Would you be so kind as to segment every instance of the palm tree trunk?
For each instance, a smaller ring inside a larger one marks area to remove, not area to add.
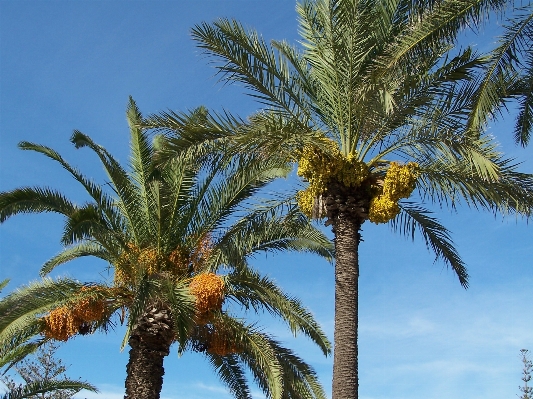
[[[333,376],[332,399],[358,399],[358,345],[357,341],[358,333],[358,278],[359,274],[358,257],[358,247],[360,240],[359,230],[362,224],[357,217],[344,213],[340,213],[332,220],[336,253],[335,268],[335,316],[334,339],[334,359]]]
[[[150,306],[134,329],[129,339],[129,344],[131,348],[129,353],[130,357],[127,366],[127,375],[125,384],[126,392],[124,399],[159,399],[162,387],[164,371],[163,364],[164,357],[168,355],[170,347],[173,341],[172,321],[168,310],[155,306]]]

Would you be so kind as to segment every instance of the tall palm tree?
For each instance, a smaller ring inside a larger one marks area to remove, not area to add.
[[[268,334],[225,310],[224,303],[232,301],[247,309],[264,309],[285,321],[294,333],[303,332],[327,355],[331,345],[311,314],[295,299],[288,296],[270,280],[254,271],[248,263],[249,257],[257,252],[282,250],[307,251],[331,259],[333,249],[328,239],[308,222],[298,210],[276,200],[253,204],[250,198],[271,181],[285,172],[283,165],[251,155],[239,157],[223,165],[213,156],[200,166],[190,154],[183,153],[163,164],[156,162],[158,145],[151,144],[146,130],[139,128],[142,116],[131,98],[127,113],[131,136],[130,172],[123,168],[110,153],[79,131],[73,133],[72,140],[76,148],[88,147],[99,157],[110,181],[107,185],[98,185],[89,180],[51,148],[27,142],[20,143],[20,148],[41,153],[62,165],[89,194],[91,201],[79,206],[59,192],[48,188],[28,187],[0,193],[0,223],[18,213],[56,212],[66,217],[62,239],[65,248],[42,266],[41,275],[46,275],[59,265],[87,256],[105,260],[113,277],[109,282],[84,284],[68,279],[45,279],[17,290],[0,301],[0,358],[49,339],[64,341],[75,335],[84,335],[108,327],[115,317],[128,325],[122,346],[130,346],[126,383],[126,399],[159,399],[164,374],[163,361],[173,343],[178,343],[180,351],[189,350],[203,353],[223,381],[237,398],[251,398],[245,371],[247,367],[268,398],[306,398],[325,397],[312,368]],[[103,189],[111,186],[111,195]]]
[[[533,4],[528,3],[528,5],[515,9],[511,17],[507,19],[503,33],[498,40],[498,44],[489,55],[489,61],[483,70],[483,74],[478,80],[478,87],[472,95],[473,101],[468,122],[472,130],[483,130],[490,119],[495,119],[502,115],[506,108],[509,101],[518,100],[518,109],[514,132],[515,142],[525,147],[529,142],[533,127]]]
[[[448,231],[425,209],[424,202],[455,206],[462,202],[472,207],[530,215],[533,203],[533,176],[518,172],[516,164],[499,153],[491,137],[464,127],[473,103],[470,95],[475,89],[474,75],[488,60],[476,56],[470,48],[454,49],[454,42],[461,28],[482,18],[491,7],[501,6],[504,1],[488,2],[481,0],[432,0],[415,2],[407,0],[302,0],[297,4],[301,49],[283,41],[265,42],[257,32],[245,29],[237,20],[222,19],[193,27],[192,34],[200,48],[215,59],[222,81],[242,83],[265,108],[245,120],[230,114],[165,112],[148,118],[145,125],[169,132],[168,151],[223,145],[232,148],[232,153],[256,151],[264,156],[280,156],[298,164],[298,174],[309,182],[309,186],[296,195],[300,209],[313,218],[322,219],[333,228],[335,247],[335,311],[333,389],[333,399],[353,399],[358,397],[357,338],[358,312],[358,248],[361,240],[360,229],[364,222],[389,223],[401,233],[412,235],[419,228],[428,246],[456,273],[462,286],[468,287],[468,275],[464,264],[454,247]]]

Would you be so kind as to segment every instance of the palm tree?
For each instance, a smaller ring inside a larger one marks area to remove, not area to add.
[[[489,9],[504,3],[478,0],[409,1],[303,0],[297,4],[301,49],[282,41],[265,42],[257,32],[245,29],[237,20],[222,19],[193,27],[192,34],[200,47],[215,60],[222,81],[242,83],[265,108],[245,120],[226,112],[220,114],[204,112],[180,113],[170,111],[149,117],[145,124],[170,135],[167,151],[197,148],[202,151],[211,146],[223,145],[234,153],[256,151],[264,156],[284,157],[286,161],[297,163],[299,174],[310,184],[296,196],[300,209],[310,217],[322,219],[333,228],[335,248],[335,312],[333,390],[333,399],[353,399],[358,397],[357,340],[358,310],[358,248],[361,240],[360,229],[364,222],[389,223],[400,232],[414,237],[414,230],[419,229],[427,244],[456,274],[462,287],[468,287],[468,274],[447,230],[431,214],[423,202],[455,206],[462,202],[472,207],[507,213],[531,214],[533,202],[533,176],[520,173],[512,160],[505,159],[489,136],[469,130],[465,125],[472,103],[476,72],[488,60],[476,56],[470,48],[454,49],[453,44],[461,28],[482,18]]]
[[[99,157],[110,179],[108,184],[100,186],[89,180],[51,148],[27,142],[20,143],[20,148],[41,153],[62,165],[89,194],[91,201],[79,206],[57,191],[48,188],[28,187],[0,193],[0,223],[18,213],[56,212],[66,217],[62,239],[65,249],[44,264],[40,272],[44,276],[60,265],[81,257],[90,256],[106,261],[113,277],[109,282],[84,284],[70,279],[45,279],[17,290],[0,301],[0,357],[50,339],[65,341],[71,337],[106,330],[116,317],[128,327],[121,347],[130,346],[126,383],[126,399],[159,398],[164,375],[163,360],[173,342],[178,343],[180,351],[189,350],[203,353],[223,381],[237,398],[251,398],[245,371],[247,367],[268,398],[319,398],[325,396],[312,368],[268,334],[223,309],[223,304],[232,301],[246,308],[266,310],[285,321],[294,333],[303,332],[327,355],[331,345],[311,314],[295,299],[288,296],[270,280],[251,269],[247,259],[258,252],[283,250],[308,251],[331,259],[333,245],[296,209],[273,199],[252,207],[251,197],[286,170],[277,163],[251,155],[239,157],[223,165],[213,156],[200,166],[190,154],[182,153],[164,164],[156,163],[158,143],[151,145],[146,130],[139,128],[142,116],[131,98],[127,113],[131,137],[130,172],[126,171],[107,151],[81,132],[75,131],[71,139],[76,148],[88,147]],[[103,190],[111,186],[112,196]]]
[[[518,112],[514,132],[515,142],[525,147],[528,143],[533,129],[533,50],[533,6],[529,4],[515,10],[514,15],[508,19],[503,33],[498,42],[498,46],[489,54],[490,60],[484,68],[484,74],[479,78],[477,90],[473,94],[473,103],[469,117],[469,127],[473,130],[481,130],[485,128],[489,119],[497,119],[507,107],[507,103],[512,100],[518,100]]]

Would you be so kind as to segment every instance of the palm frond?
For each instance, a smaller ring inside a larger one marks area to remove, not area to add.
[[[1,396],[0,399],[19,399],[35,397],[37,395],[64,390],[73,390],[77,392],[83,390],[87,390],[93,392],[98,392],[97,388],[87,382],[76,380],[62,379],[60,380],[49,380],[35,381],[16,388]]]
[[[283,371],[283,380],[284,384],[283,399],[326,399],[327,397],[318,379],[316,372],[307,364],[290,350],[271,340],[271,344],[275,347],[275,351]]]
[[[35,352],[40,345],[45,341],[43,340],[26,343],[29,338],[25,341],[20,339],[16,342],[11,342],[10,347],[13,349],[9,350],[5,346],[0,354],[0,368],[4,368],[4,373],[6,372],[17,363],[24,359],[27,356]]]
[[[109,253],[102,245],[97,242],[90,241],[88,242],[82,242],[76,245],[66,248],[56,255],[44,263],[40,271],[40,275],[44,276],[50,273],[54,268],[77,258],[88,256],[92,256],[110,262],[111,258]]]
[[[411,23],[391,46],[386,50],[389,54],[382,73],[384,73],[402,60],[410,57],[425,48],[439,46],[446,43],[454,42],[459,32],[466,27],[478,24],[482,18],[488,15],[491,11],[502,9],[505,4],[504,0],[491,1],[483,0],[447,0],[436,3],[435,7],[430,8],[417,19]]]
[[[290,170],[287,164],[275,159],[261,159],[255,154],[239,156],[232,161],[228,168],[221,170],[222,174],[215,177],[204,194],[202,201],[198,203],[196,217],[199,225],[203,226],[204,232],[212,231],[217,227],[222,225],[230,215],[234,217],[238,215],[240,210],[244,209],[245,201],[277,177],[285,177]]]
[[[188,112],[175,112],[170,110],[151,115],[142,122],[144,127],[150,128],[166,137],[157,153],[158,160],[164,162],[173,158],[178,154],[183,154],[187,152],[192,152],[197,160],[208,158],[216,151],[222,149],[227,149],[229,143],[231,143],[235,134],[245,122],[225,111],[223,114],[211,113],[204,107],[199,107]]]
[[[248,367],[252,374],[255,381],[268,398],[277,399],[281,399],[283,394],[283,371],[269,337],[252,326],[246,325],[239,321],[228,316],[221,316],[224,324],[224,328],[233,343],[239,350],[238,356],[240,361]]]
[[[183,280],[177,283],[170,279],[164,279],[155,283],[156,287],[158,287],[161,297],[165,299],[170,308],[173,319],[174,327],[176,331],[176,341],[179,343],[180,347],[184,347],[189,336],[189,333],[194,326],[195,304],[195,297],[191,295],[187,284]]]
[[[305,115],[305,107],[301,106],[306,103],[295,81],[291,79],[291,71],[286,60],[272,48],[253,30],[246,30],[237,20],[219,19],[211,25],[206,23],[195,26],[192,30],[192,38],[197,41],[199,47],[205,50],[207,54],[223,61],[223,64],[217,67],[223,80],[240,82],[252,91],[251,95],[264,104],[274,107],[288,115],[296,116]]]
[[[150,299],[154,294],[154,290],[155,286],[145,273],[139,278],[133,293],[134,297],[128,307],[129,309],[126,332],[121,345],[121,351],[125,348],[134,329],[139,319],[143,315],[150,303]]]
[[[158,230],[155,226],[157,223],[153,218],[152,212],[153,208],[150,204],[151,198],[149,185],[154,167],[154,160],[153,151],[148,137],[142,127],[142,116],[136,104],[131,96],[130,96],[126,114],[130,130],[130,141],[131,153],[130,157],[131,169],[131,176],[136,185],[138,194],[135,205],[140,214],[139,217],[143,220],[145,224],[151,227],[151,231],[146,236],[151,236],[153,232]]]
[[[13,215],[25,213],[55,212],[67,216],[69,216],[77,209],[75,205],[59,192],[46,188],[35,187],[35,188],[26,187],[26,188],[17,189],[7,192],[0,193],[0,222],[3,222]]]
[[[75,144],[76,148],[87,147],[91,148],[99,157],[113,185],[115,192],[119,199],[117,206],[121,209],[121,212],[130,227],[130,231],[137,242],[143,242],[143,237],[147,236],[146,231],[148,227],[142,217],[143,214],[137,205],[140,201],[139,196],[139,188],[133,184],[126,172],[118,162],[102,147],[93,142],[91,138],[79,131],[75,131],[70,140]]]
[[[54,150],[48,147],[24,141],[18,144],[22,150],[30,150],[38,152],[57,162],[75,178],[79,182],[98,205],[103,214],[105,214],[110,225],[115,229],[120,229],[123,225],[121,216],[116,212],[112,201],[107,194],[102,191],[101,187],[92,182],[62,158],[61,155]]]
[[[516,143],[520,144],[524,147],[528,145],[533,129],[533,51],[530,51],[525,61],[526,67],[525,73],[522,76],[517,84],[520,89],[511,88],[510,91],[518,94],[519,98],[519,103],[518,108],[519,112],[517,118],[514,131],[514,138]]]
[[[410,237],[414,240],[416,228],[418,229],[424,238],[427,248],[432,250],[436,256],[435,260],[443,260],[447,266],[451,267],[456,274],[460,283],[464,288],[468,288],[468,274],[464,263],[455,249],[453,242],[447,229],[443,226],[434,218],[430,216],[431,212],[421,207],[408,202],[400,202],[401,214],[390,222],[393,229],[398,232]]]
[[[477,158],[472,160],[466,159],[451,161],[447,156],[435,156],[420,163],[423,171],[420,181],[420,190],[423,196],[431,199],[450,204],[454,206],[461,200],[470,206],[504,214],[515,213],[527,217],[531,216],[533,203],[533,175],[517,172],[518,166],[512,159],[505,159],[498,153],[494,153],[491,157],[485,160],[496,166],[496,173],[494,177],[489,177],[479,173],[471,162],[478,162]]]
[[[313,340],[321,349],[325,355],[331,354],[331,344],[317,322],[309,311],[303,307],[300,301],[287,295],[271,280],[266,277],[262,277],[256,272],[249,269],[236,271],[227,276],[227,281],[230,298],[235,300],[239,303],[247,308],[252,307],[256,312],[262,308],[267,310],[272,314],[281,318],[287,323],[293,333],[302,332]]]
[[[228,388],[235,399],[252,399],[252,395],[248,386],[248,382],[246,378],[246,374],[238,360],[238,357],[233,355],[227,356],[220,356],[207,353],[206,355],[211,365],[218,375],[220,379]]]
[[[252,256],[257,253],[265,251],[280,251],[284,250],[313,253],[332,261],[334,248],[330,240],[319,230],[309,223],[308,219],[293,205],[282,199],[281,201],[276,200],[268,202],[234,223],[224,233],[217,243],[215,249],[221,256],[220,262],[230,266],[238,263],[240,259]]]
[[[520,71],[523,61],[521,55],[526,55],[533,45],[533,13],[529,6],[518,10],[515,17],[507,22],[504,33],[499,40],[500,45],[490,53],[490,60],[478,85],[478,89],[473,98],[470,117],[468,121],[468,127],[476,132],[482,130],[486,125],[489,119],[495,119],[501,111],[507,99],[514,95],[512,88],[520,77]]]

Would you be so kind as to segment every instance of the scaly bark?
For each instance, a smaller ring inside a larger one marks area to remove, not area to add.
[[[130,356],[127,368],[127,375],[125,384],[126,392],[124,399],[159,399],[163,381],[164,370],[163,363],[164,357],[168,355],[174,336],[172,329],[172,321],[169,310],[156,305],[149,307],[134,329],[129,339],[130,351]]]

